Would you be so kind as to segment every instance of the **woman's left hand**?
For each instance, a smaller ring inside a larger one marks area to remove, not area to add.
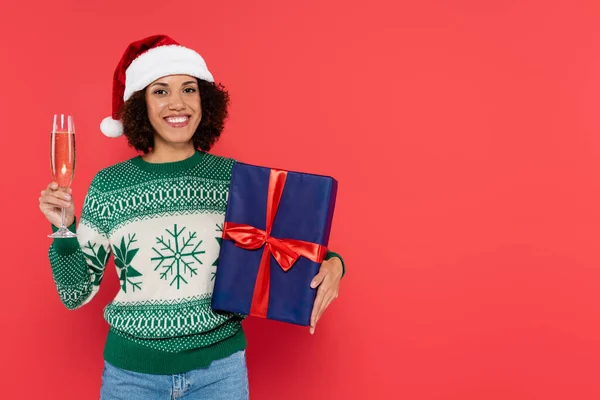
[[[318,288],[311,316],[310,325],[310,333],[314,334],[316,325],[325,310],[333,300],[337,298],[339,293],[340,280],[342,279],[343,267],[340,259],[334,256],[333,258],[323,261],[317,274],[311,283],[312,288]]]

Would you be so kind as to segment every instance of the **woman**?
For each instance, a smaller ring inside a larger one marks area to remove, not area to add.
[[[78,239],[55,239],[48,253],[59,296],[67,308],[75,309],[89,302],[98,291],[110,253],[114,256],[121,287],[116,297],[105,309],[104,316],[110,326],[104,352],[105,364],[102,378],[101,399],[248,399],[248,386],[245,358],[246,339],[241,326],[242,317],[236,314],[214,313],[210,306],[233,160],[207,154],[220,135],[227,115],[228,95],[222,85],[217,85],[201,56],[194,51],[181,46],[169,37],[160,34],[129,44],[114,74],[112,116],[102,121],[101,131],[112,138],[125,134],[129,144],[144,154],[100,171],[94,178],[85,199],[77,230]],[[337,254],[329,252],[311,286],[318,289],[311,319],[311,334],[323,312],[337,295],[344,270],[343,262]],[[53,181],[42,193],[39,207],[55,229],[61,225],[60,207],[66,207],[66,222],[73,231],[76,224],[71,189],[62,192]]]

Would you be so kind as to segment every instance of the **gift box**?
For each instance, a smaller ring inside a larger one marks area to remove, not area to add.
[[[244,314],[306,326],[310,325],[310,318],[317,290],[310,287],[310,283],[319,270],[321,263],[326,255],[337,192],[337,181],[331,177],[269,168],[236,162],[233,168],[212,302],[213,310]]]

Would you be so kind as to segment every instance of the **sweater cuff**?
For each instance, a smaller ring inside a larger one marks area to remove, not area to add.
[[[73,253],[79,249],[79,243],[77,238],[55,238],[52,245],[57,254],[65,256],[69,255]],[[71,232],[76,233],[76,227],[77,221],[75,217],[74,221],[68,228]],[[52,223],[51,226],[53,233],[57,232],[60,228],[56,228]]]
[[[345,264],[343,258],[338,254],[334,252],[328,250],[327,254],[326,255],[325,260],[328,260],[335,257],[339,258],[342,264],[343,271],[342,273],[342,277],[344,277],[346,270]]]

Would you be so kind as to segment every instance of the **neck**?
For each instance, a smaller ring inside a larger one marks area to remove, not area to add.
[[[147,162],[154,163],[162,163],[182,161],[192,156],[196,150],[191,142],[186,144],[176,145],[159,145],[155,142],[155,147],[149,153],[142,156],[142,159]]]

